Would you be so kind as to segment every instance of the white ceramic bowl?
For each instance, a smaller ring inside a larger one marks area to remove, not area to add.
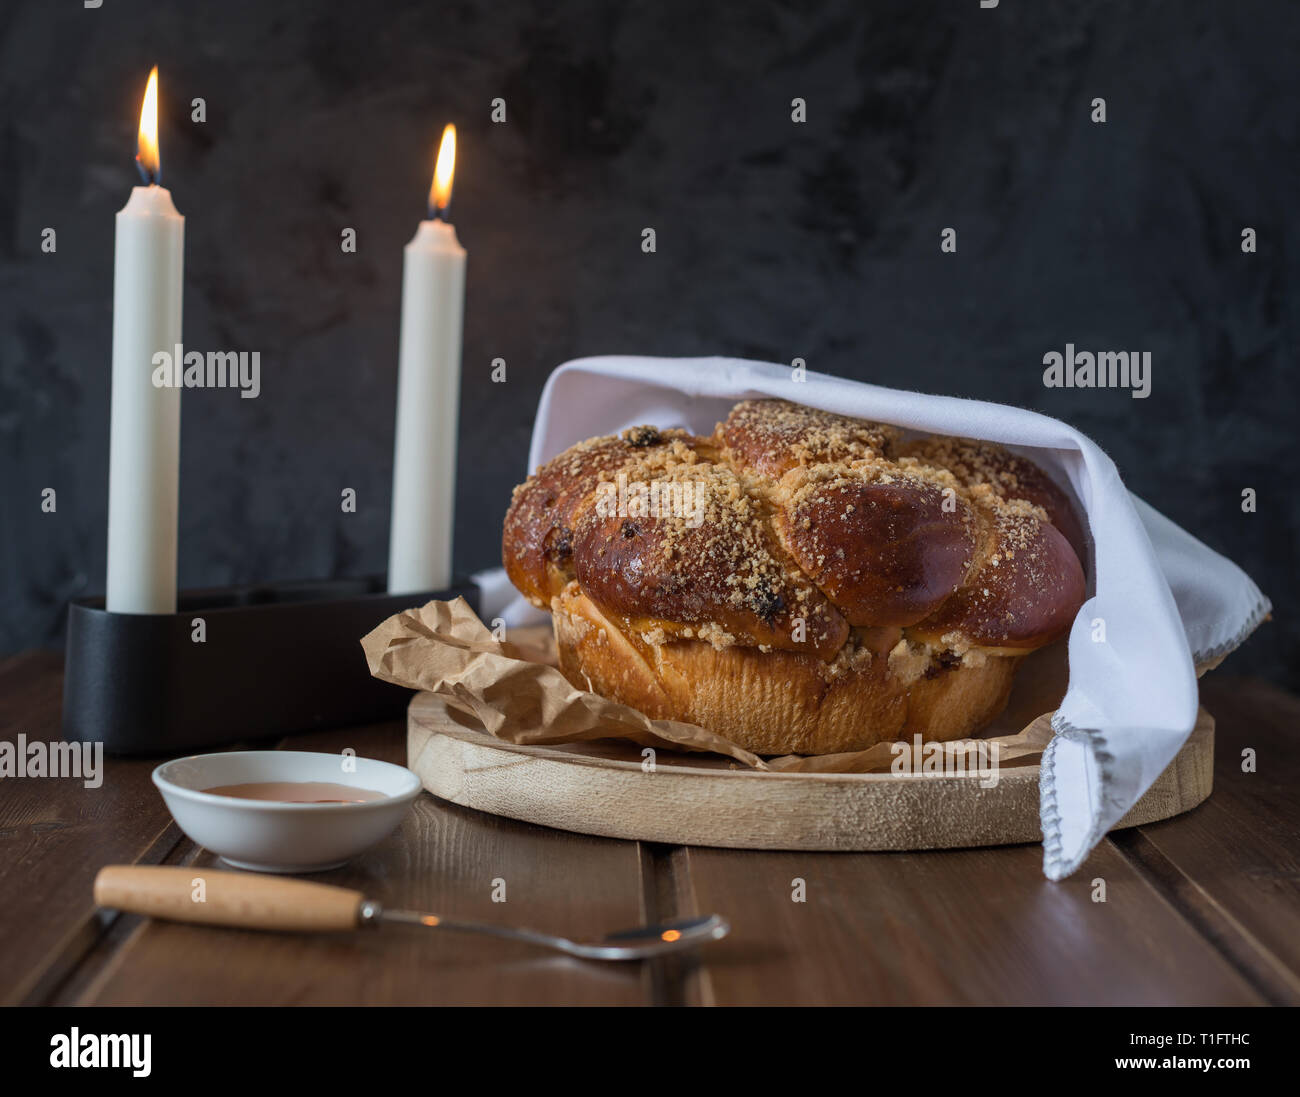
[[[159,765],[151,776],[183,833],[235,867],[265,872],[303,873],[335,868],[364,851],[396,828],[421,790],[420,779],[406,767],[350,755],[345,769],[343,755],[292,751],[241,751],[188,756]],[[384,793],[384,798],[358,803],[299,803],[245,799],[203,792],[205,788],[268,781],[340,783]]]

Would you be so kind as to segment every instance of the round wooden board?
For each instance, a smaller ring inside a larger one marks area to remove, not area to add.
[[[408,764],[431,793],[449,801],[497,815],[581,833],[670,844],[777,850],[914,850],[1040,842],[1038,765],[1002,768],[997,785],[981,789],[979,777],[877,774],[814,774],[753,771],[719,757],[659,751],[654,772],[643,771],[639,746],[610,740],[550,746],[521,746],[494,738],[432,694],[418,694],[408,709]],[[1194,731],[1176,758],[1115,829],[1153,822],[1192,809],[1208,796],[1212,788],[1214,720],[1201,708]]]

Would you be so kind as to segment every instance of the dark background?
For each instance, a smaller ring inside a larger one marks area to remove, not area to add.
[[[1275,602],[1277,614],[1232,665],[1300,685],[1294,575],[1298,519],[1293,378],[1300,333],[1300,251],[1289,224],[1300,190],[1300,11],[1294,3],[1025,3],[760,2],[713,11],[694,0],[639,5],[233,1],[211,4],[105,0],[102,7],[3,0],[0,24],[0,652],[60,643],[64,602],[104,589],[114,215],[136,181],[133,159],[140,98],[150,64],[160,64],[163,176],[186,220],[185,345],[262,352],[262,396],[190,389],[184,395],[180,569],[182,587],[381,572],[386,564],[402,247],[422,216],[438,134],[447,120],[461,130],[453,219],[469,254],[456,560],[465,571],[495,564],[509,489],[522,477],[535,404],[548,372],[571,356],[617,352],[806,359],[809,368],[889,385],[1030,405],[1088,431],[1116,460],[1132,488],[1206,542],[1241,563]],[[1043,388],[1042,355],[1071,341],[1081,349],[1145,349],[1153,353],[1153,395]],[[940,254],[940,229],[958,229],[958,254]],[[508,124],[489,122],[491,99],[507,100]],[[358,514],[340,512],[342,488],[358,490]],[[1242,488],[1258,490],[1258,514],[1240,512]],[[1089,121],[1093,96],[1107,99],[1107,124]],[[492,358],[507,359],[508,383],[490,383]],[[340,252],[340,230],[356,228],[358,253]],[[1258,254],[1240,252],[1244,226],[1258,231]],[[42,488],[58,490],[57,514],[40,512]],[[189,121],[193,97],[207,99],[207,124]],[[40,252],[43,227],[58,230],[57,254]],[[639,250],[645,226],[657,229],[657,255]],[[793,97],[808,101],[807,124],[791,123]]]

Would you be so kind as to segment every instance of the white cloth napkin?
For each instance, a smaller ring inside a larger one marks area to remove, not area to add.
[[[1102,836],[1127,812],[1174,757],[1194,726],[1198,705],[1195,665],[1222,655],[1241,643],[1272,607],[1248,576],[1126,490],[1113,463],[1093,441],[1064,423],[1032,411],[1008,406],[889,389],[809,372],[798,382],[788,366],[726,358],[670,359],[610,356],[573,360],[554,371],[543,391],[532,437],[529,472],[576,442],[644,423],[708,434],[739,399],[769,396],[918,431],[994,441],[1026,452],[1072,493],[1087,517],[1092,545],[1088,598],[1075,620],[1069,639],[1069,688],[1052,724],[1056,734],[1043,758],[1040,797],[1045,875],[1056,881],[1075,871]],[[509,585],[500,569],[480,575],[487,618],[502,613],[510,624],[523,623],[534,611],[519,597],[506,608]]]

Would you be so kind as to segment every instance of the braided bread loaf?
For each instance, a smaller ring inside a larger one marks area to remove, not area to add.
[[[503,558],[511,582],[535,605],[551,609],[562,671],[571,682],[660,718],[696,722],[760,754],[819,754],[861,749],[896,738],[958,739],[984,726],[1005,707],[1017,661],[1066,632],[1084,599],[1083,534],[1065,496],[1036,465],[991,444],[939,437],[906,442],[897,429],[772,399],[739,403],[709,437],[643,427],[577,444],[539,469],[515,491],[504,525]]]

